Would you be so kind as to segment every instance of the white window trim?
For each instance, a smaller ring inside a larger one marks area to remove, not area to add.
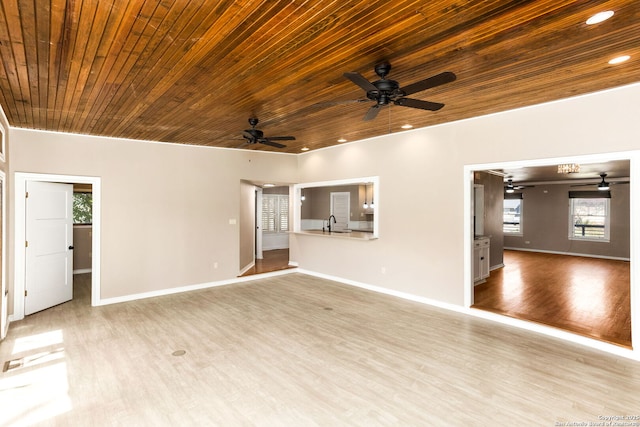
[[[503,226],[503,231],[504,235],[512,236],[517,237],[522,237],[523,235],[523,210],[524,212],[523,205],[524,199],[517,199],[520,200],[520,213],[519,232],[510,232],[504,231],[504,223]],[[503,203],[504,205],[504,200]]]
[[[578,198],[576,199],[569,199],[568,224],[568,239],[575,241],[584,241],[593,242],[610,243],[610,220],[611,212],[610,207],[611,203],[609,198],[605,198],[606,204],[605,222],[604,229],[604,237],[602,238],[587,237],[577,236],[574,234],[573,213],[573,206],[574,200],[582,200]]]

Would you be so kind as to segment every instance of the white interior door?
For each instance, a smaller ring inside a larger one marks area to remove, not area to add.
[[[331,225],[332,229],[340,230],[349,229],[350,209],[350,192],[330,192],[330,206],[331,214],[335,216],[336,220],[336,223]]]
[[[27,190],[26,213],[25,316],[62,303],[71,300],[73,296],[73,222],[72,204],[73,185],[47,182],[29,181],[25,184]]]

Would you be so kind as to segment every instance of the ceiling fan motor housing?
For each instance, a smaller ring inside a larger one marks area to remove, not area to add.
[[[399,85],[397,81],[392,80],[388,79],[381,79],[371,83],[378,89],[377,91],[371,90],[367,92],[367,98],[377,101],[378,105],[387,105],[391,101],[398,97],[403,95],[399,89]]]

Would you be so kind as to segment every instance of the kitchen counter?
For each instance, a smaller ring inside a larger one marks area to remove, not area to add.
[[[372,232],[367,232],[352,230],[348,232],[344,232],[316,230],[302,230],[293,234],[306,235],[312,235],[325,237],[340,238],[352,239],[361,240],[373,240],[377,239]]]

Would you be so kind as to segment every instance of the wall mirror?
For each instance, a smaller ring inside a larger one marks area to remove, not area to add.
[[[344,234],[347,238],[350,234],[363,233],[372,238],[378,237],[379,201],[379,177],[365,177],[343,180],[303,183],[294,185],[294,195],[296,203],[294,203],[294,232],[327,232]]]

